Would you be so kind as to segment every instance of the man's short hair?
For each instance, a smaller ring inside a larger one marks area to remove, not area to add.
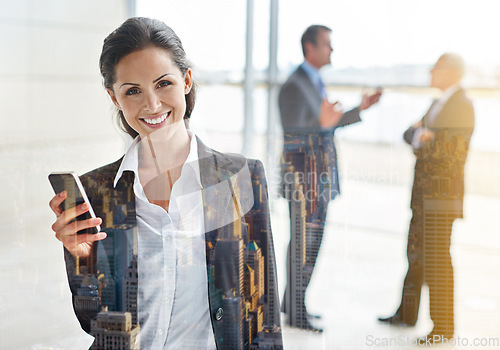
[[[329,27],[322,25],[310,25],[303,34],[301,39],[302,51],[305,58],[306,52],[305,47],[307,42],[309,42],[315,45],[317,44],[317,36],[320,31],[326,31],[330,32],[332,31]]]
[[[459,54],[449,52],[442,54],[439,58],[439,60],[445,61],[447,66],[451,68],[456,70],[460,78],[462,78],[464,74],[465,68],[465,63],[463,59]]]

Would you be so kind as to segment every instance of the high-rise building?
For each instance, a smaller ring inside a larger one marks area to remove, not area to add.
[[[313,150],[314,148],[313,144],[314,140],[312,135],[309,135],[309,145],[308,152],[306,158],[306,170],[304,174],[307,178],[305,180],[305,184],[304,193],[306,200],[306,208],[308,216],[313,214],[316,209],[316,201],[311,199],[316,197],[319,190],[318,183],[318,175],[316,171],[317,164],[317,158]]]
[[[101,298],[99,297],[98,284],[97,278],[93,275],[87,275],[83,277],[81,284],[78,288],[76,294],[74,298],[74,306],[76,310],[82,314],[94,314],[101,310]]]
[[[270,228],[268,207],[263,207],[259,205],[255,205],[249,215],[245,217],[246,222],[244,227],[247,231],[246,236],[243,232],[242,237],[247,245],[247,249],[251,251],[257,249],[260,251],[258,260],[261,261],[261,268],[258,268],[256,283],[259,283],[259,299],[266,295],[266,301],[264,305],[264,313],[265,317],[263,323],[269,325],[279,324],[280,320],[280,306],[277,298],[278,292],[276,288],[276,284],[270,283],[266,283],[270,276],[276,276],[275,263],[264,264],[266,260],[271,262],[275,256],[273,242],[267,242],[268,233],[266,229]],[[267,193],[267,189],[259,178],[255,178],[253,183],[254,195],[259,198],[254,200],[254,204],[262,202],[263,198]],[[251,241],[255,242],[256,246],[252,248]],[[261,215],[254,215],[259,213]]]
[[[106,307],[110,310],[118,310],[118,305],[116,305],[117,300],[116,291],[115,280],[109,275],[103,274],[98,275],[98,285],[101,298],[101,305]]]
[[[243,293],[244,267],[244,249],[242,240],[234,238],[235,239],[224,239],[218,240],[216,249],[225,254],[216,254],[215,263],[215,274],[216,288],[220,288],[223,289],[224,293],[233,292],[237,295],[241,296]]]
[[[305,227],[306,247],[305,251],[306,257],[306,264],[305,268],[309,270],[308,274],[310,275],[312,272],[312,262],[314,262],[319,251],[321,243],[323,232],[323,227],[321,222],[318,220],[315,222],[307,222]]]
[[[122,311],[131,313],[132,317],[132,325],[138,325],[138,319],[137,315],[138,311],[137,306],[138,284],[138,277],[137,256],[134,256],[128,269],[125,277],[123,277],[122,284],[122,304],[121,309]]]
[[[247,246],[244,252],[244,256],[245,264],[251,267],[254,271],[254,277],[255,289],[260,303],[264,302],[261,299],[265,293],[265,279],[264,262],[264,258],[262,255],[262,251],[255,241],[251,241]]]
[[[283,349],[282,338],[280,332],[272,327],[265,327],[262,332],[259,332],[257,338],[249,345],[249,350],[279,350]]]
[[[91,321],[91,332],[95,339],[91,349],[96,350],[120,349],[124,350],[129,349],[140,350],[140,345],[138,341],[138,337],[140,329],[139,325],[132,326],[132,315],[128,312],[117,312],[101,311],[95,319]]]
[[[248,333],[248,337],[250,340],[256,337],[258,333],[263,329],[264,316],[263,308],[265,303],[264,296],[265,292],[264,273],[264,258],[261,250],[255,241],[250,242],[245,250],[245,266],[246,282],[244,290],[244,296],[247,303],[247,313],[246,317]]]
[[[107,305],[111,311],[127,311],[121,308],[125,302],[122,298],[123,283],[130,272],[129,269],[131,266],[133,259],[137,257],[137,228],[132,226],[122,225],[122,227],[105,229],[108,237],[102,243],[103,251],[97,253],[97,271],[99,278],[100,293],[103,297],[102,305]],[[114,297],[114,302],[109,299]]]
[[[447,264],[446,262],[449,257],[449,252],[451,229],[455,218],[461,216],[461,204],[460,200],[454,199],[444,199],[424,198],[424,232],[425,232],[423,244],[424,268],[427,283],[431,284],[438,291],[430,291],[436,293],[440,299],[431,304],[431,314],[435,315],[440,319],[445,321],[439,327],[446,327],[445,331],[450,331],[446,334],[453,334],[454,328],[453,301],[454,297],[453,278],[453,272],[451,263]]]
[[[225,296],[223,300],[224,320],[223,326],[224,350],[240,350],[244,349],[243,323],[244,315],[243,301],[241,297],[233,295],[234,296]]]
[[[289,290],[284,300],[289,319],[288,320],[290,325],[296,327],[303,328],[307,328],[307,317],[304,302],[304,296],[306,287],[304,269],[306,265],[306,201],[303,192],[303,186],[296,182],[290,185],[293,189],[293,194],[289,202],[290,207],[291,223],[290,261],[288,271],[287,282]],[[297,177],[299,175],[293,174]]]

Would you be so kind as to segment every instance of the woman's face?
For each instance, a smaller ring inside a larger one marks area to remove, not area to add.
[[[127,122],[142,137],[150,136],[154,132],[169,130],[169,134],[179,129],[173,125],[184,126],[183,119],[186,107],[185,96],[191,90],[192,84],[191,70],[188,68],[184,76],[172,59],[170,54],[167,50],[156,47],[151,47],[130,54],[122,58],[115,67],[116,81],[113,85],[113,89],[106,89],[115,105],[122,111]]]

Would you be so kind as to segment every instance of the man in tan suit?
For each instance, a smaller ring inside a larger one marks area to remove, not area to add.
[[[441,97],[435,100],[424,117],[404,132],[404,140],[413,147],[416,158],[411,204],[413,214],[409,228],[407,254],[409,268],[404,282],[401,304],[393,317],[379,318],[380,322],[401,326],[414,326],[417,320],[422,283],[426,283],[429,287],[430,299],[430,314],[434,324],[432,332],[424,338],[425,342],[439,342],[454,337],[454,290],[453,269],[450,252],[450,240],[454,219],[463,217],[464,167],[474,126],[474,112],[472,104],[460,84],[464,71],[464,62],[460,56],[450,53],[441,55],[431,71],[431,86],[442,91]]]

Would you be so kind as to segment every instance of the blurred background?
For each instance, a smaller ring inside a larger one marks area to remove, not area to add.
[[[105,0],[70,1],[64,0],[0,1],[0,83],[2,87],[0,123],[0,194],[0,349],[87,349],[93,340],[81,330],[73,313],[61,246],[50,228],[54,218],[47,204],[53,194],[46,176],[53,171],[71,170],[81,174],[120,158],[130,141],[114,125],[113,108],[102,86],[98,65],[103,39],[131,15],[161,18],[177,32],[191,61],[200,90],[190,126],[210,146],[223,152],[236,152],[263,160],[268,177],[280,291],[284,289],[285,252],[289,237],[287,202],[277,196],[281,142],[277,97],[280,85],[302,60],[300,37],[309,24],[323,24],[332,28],[333,64],[322,71],[330,100],[339,100],[346,110],[359,104],[362,92],[380,86],[385,90],[380,103],[362,114],[363,122],[336,132],[343,194],[331,204],[322,249],[307,297],[310,312],[324,314],[317,324],[326,330],[321,335],[284,327],[284,340],[286,349],[372,349],[369,339],[425,336],[432,328],[425,296],[416,328],[400,329],[379,325],[375,318],[392,314],[397,307],[406,267],[406,242],[414,158],[411,150],[400,137],[406,128],[422,117],[437,92],[428,88],[430,67],[444,51],[461,53],[468,65],[463,84],[475,106],[476,124],[466,167],[465,219],[455,221],[451,247],[455,270],[456,337],[485,340],[478,349],[500,348],[487,340],[500,337],[500,229],[495,219],[500,211],[500,145],[496,134],[500,127],[500,46],[495,44],[500,28],[495,4],[488,0],[422,0],[418,2],[395,0],[368,1],[228,0]]]

